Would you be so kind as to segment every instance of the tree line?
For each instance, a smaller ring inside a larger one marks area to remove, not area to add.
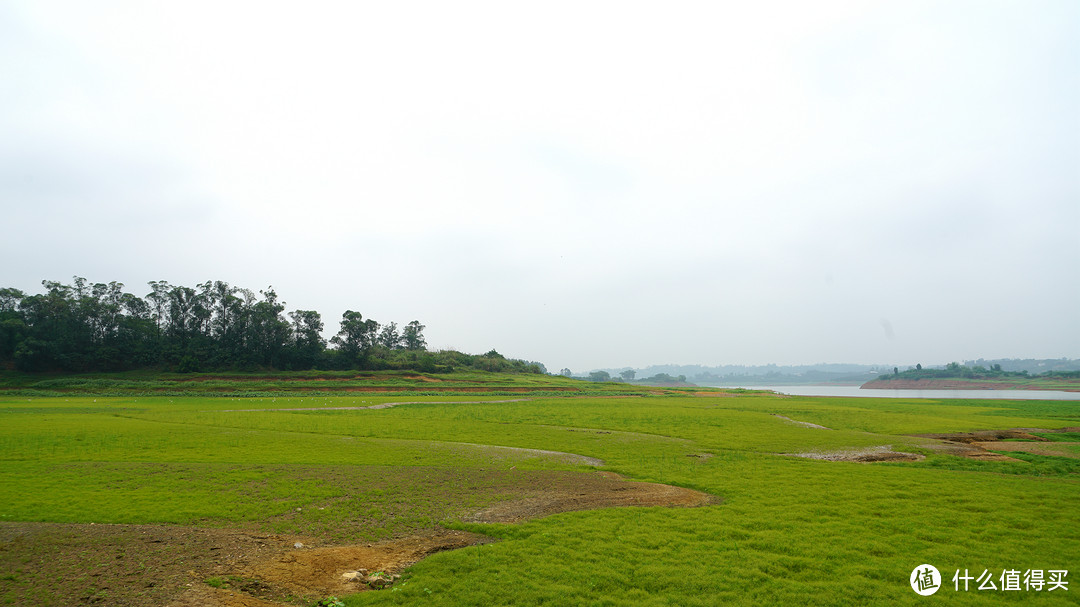
[[[1064,379],[1080,377],[1080,371],[1048,371],[1041,374],[1031,375],[1027,370],[1013,371],[1004,370],[1001,364],[992,364],[988,367],[981,365],[968,366],[955,362],[950,362],[943,368],[925,368],[920,364],[906,370],[902,371],[894,367],[892,374],[883,374],[878,377],[882,380],[951,379],[1022,379],[1032,377],[1059,378]]]
[[[149,293],[141,297],[123,291],[124,284],[116,282],[89,284],[85,278],[74,277],[72,285],[43,280],[44,293],[29,295],[15,288],[0,288],[0,367],[31,371],[97,372],[155,368],[182,372],[269,369],[294,370],[319,369],[414,369],[426,371],[449,371],[455,365],[499,371],[544,372],[541,364],[507,360],[493,350],[482,357],[453,352],[428,352],[423,332],[426,326],[415,319],[401,327],[395,322],[381,324],[350,309],[343,313],[339,332],[328,341],[323,337],[324,324],[318,310],[294,310],[285,315],[285,304],[271,286],[257,293],[219,281],[209,281],[190,287],[151,280]]]

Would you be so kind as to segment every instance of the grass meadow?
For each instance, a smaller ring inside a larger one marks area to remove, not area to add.
[[[1049,401],[855,399],[777,396],[770,393],[744,392],[712,395],[535,397],[509,402],[504,398],[455,394],[411,397],[393,408],[342,410],[404,400],[397,395],[318,395],[251,398],[192,396],[0,396],[0,521],[152,523],[246,528],[315,536],[339,543],[371,541],[440,525],[487,534],[501,541],[435,554],[414,565],[393,589],[342,597],[347,605],[895,605],[1080,604],[1075,570],[1080,564],[1080,459],[1075,458],[1075,435],[1061,435],[1061,456],[1016,454],[1017,462],[980,462],[932,451],[914,434],[1024,427],[1053,429],[1080,425],[1080,403]],[[519,524],[465,524],[460,514],[509,497],[506,477],[555,470],[594,470],[576,459],[504,447],[566,452],[604,460],[600,467],[632,478],[693,488],[723,497],[721,504],[700,508],[617,508],[560,514]],[[988,570],[996,581],[1005,570],[1068,570],[1068,590],[954,590],[952,575],[966,569],[975,577]],[[926,455],[924,461],[864,463],[812,460],[783,454],[882,447]],[[942,571],[942,588],[933,597],[918,596],[908,584],[911,571],[926,562]],[[800,426],[779,416],[828,428]]]

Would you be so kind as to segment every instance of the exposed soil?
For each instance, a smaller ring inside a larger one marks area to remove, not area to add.
[[[346,580],[342,575],[360,570],[395,574],[429,554],[492,541],[485,536],[443,529],[433,529],[383,542],[345,546],[323,546],[318,538],[289,536],[224,529],[146,525],[107,525],[3,522],[0,527],[0,598],[18,604],[199,607],[278,607],[282,605],[306,605],[325,596],[368,590],[366,583]],[[515,499],[499,502],[463,518],[471,522],[517,522],[563,512],[621,506],[697,507],[720,502],[718,497],[687,489],[658,484],[628,481],[611,472],[553,474],[521,486]]]
[[[444,380],[437,378],[427,376],[417,375],[405,375],[401,376],[407,379],[416,380],[424,382],[439,383],[444,381]]]
[[[1020,452],[1038,455],[1044,455],[1080,459],[1080,454],[1069,450],[1067,446],[1074,446],[1080,443],[1072,442],[1040,442],[1036,443],[1026,442],[981,442],[976,444],[987,451],[997,451]]]
[[[466,522],[517,522],[563,512],[578,511],[609,507],[640,506],[696,507],[719,503],[719,498],[699,491],[661,484],[628,481],[613,472],[597,472],[588,475],[588,484],[581,484],[567,476],[566,482],[551,483],[526,492],[520,499],[498,503],[466,518]]]
[[[1029,433],[1030,431],[1049,432],[1051,430],[1045,430],[1026,428],[1024,429],[992,430],[938,434],[919,434],[914,436],[937,439],[955,443],[970,444],[991,441],[998,441],[1008,439],[1017,439],[1037,441],[1047,441],[1048,439],[1035,436]]]
[[[372,590],[362,579],[345,575],[359,571],[394,575],[430,554],[490,542],[492,538],[462,531],[441,530],[427,534],[378,543],[348,546],[290,549],[249,564],[240,563],[230,569],[230,575],[206,579],[223,587],[216,588],[205,582],[192,584],[168,607],[278,607],[283,604],[309,605],[311,601],[330,596],[349,594]]]
[[[1080,428],[1073,427],[1053,430],[1033,428],[1021,428],[1002,430],[990,430],[937,434],[925,434],[913,435],[918,437],[935,439],[942,442],[924,445],[924,447],[949,454],[982,461],[1008,461],[1015,462],[1019,460],[993,451],[1009,451],[1072,457],[1077,457],[1041,444],[1050,442],[1048,439],[1030,434],[1034,432],[1045,433],[1078,432]],[[1009,439],[1034,442],[1004,442]]]
[[[790,456],[829,461],[841,461],[867,463],[889,461],[919,461],[926,458],[922,455],[892,451],[890,446],[886,445],[855,450],[849,450],[826,452],[812,452],[785,454]]]
[[[284,552],[300,539],[275,535],[248,533],[236,530],[152,525],[118,525],[23,523],[3,522],[0,527],[0,597],[22,605],[97,605],[108,606],[163,605],[213,575],[224,575],[234,568]]]

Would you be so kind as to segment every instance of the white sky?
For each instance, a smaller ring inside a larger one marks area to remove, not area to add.
[[[539,360],[553,371],[670,363],[938,363],[977,357],[1080,357],[1080,4],[1074,1],[630,2],[72,2],[0,0],[0,284],[39,293],[41,280],[119,281],[140,297],[151,279],[192,286],[209,278],[257,290],[272,284],[291,309],[318,309],[332,334],[345,308],[383,322],[424,321],[429,345]]]

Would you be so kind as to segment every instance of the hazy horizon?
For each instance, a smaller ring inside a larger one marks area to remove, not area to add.
[[[272,285],[290,309],[318,310],[332,336],[346,308],[382,322],[422,321],[430,346],[541,361],[552,371],[646,366],[672,360],[705,365],[915,360],[929,365],[979,358],[1080,358],[1080,237],[1080,3],[1038,0],[1024,3],[949,2],[683,3],[668,6],[555,2],[533,7],[494,2],[367,4],[324,2],[288,9],[261,4],[17,1],[0,4],[0,65],[7,91],[0,98],[0,208],[5,218],[0,285],[39,293],[41,280],[120,282],[141,297],[152,279],[187,286],[215,279],[257,291]]]

